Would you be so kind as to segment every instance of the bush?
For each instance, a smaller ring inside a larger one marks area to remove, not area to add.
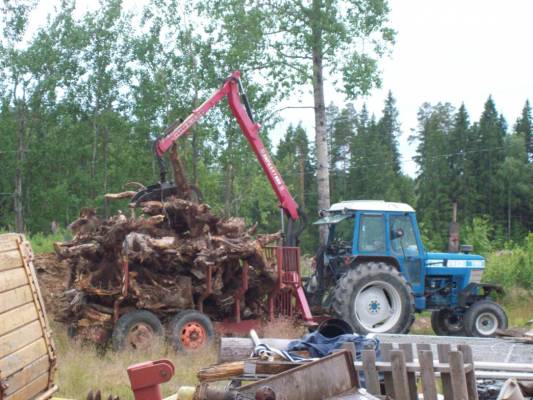
[[[466,244],[473,245],[475,254],[488,255],[492,249],[492,244],[490,239],[493,232],[493,227],[487,218],[481,218],[477,217],[472,220],[472,223],[468,225],[464,225],[461,231],[461,243]]]
[[[506,288],[517,287],[525,289],[533,289],[533,232],[526,237],[522,246],[515,246],[511,249],[490,253],[487,257],[486,267],[484,275],[484,281],[489,282],[498,283]]]

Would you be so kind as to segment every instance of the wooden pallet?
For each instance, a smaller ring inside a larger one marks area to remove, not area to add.
[[[14,400],[45,399],[50,397],[57,388],[54,384],[53,380],[55,368],[55,353],[40,291],[38,286],[33,263],[33,254],[30,246],[24,235],[16,234],[2,234],[0,238],[0,400]]]

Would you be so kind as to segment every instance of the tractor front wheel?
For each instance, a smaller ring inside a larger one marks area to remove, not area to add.
[[[455,313],[450,309],[443,309],[436,311],[431,312],[431,324],[432,328],[436,335],[443,336],[465,336],[465,331],[464,326],[463,319],[462,315]]]
[[[333,308],[337,315],[351,324],[355,332],[360,334],[375,333],[407,333],[414,320],[414,301],[410,286],[397,269],[392,266],[382,262],[368,262],[359,265],[345,273],[338,281],[335,290],[335,296],[333,304]]]
[[[466,312],[464,318],[464,322],[465,330],[468,336],[479,337],[493,337],[498,329],[506,329],[508,325],[508,321],[507,316],[502,307],[492,300],[480,300],[471,305]]]

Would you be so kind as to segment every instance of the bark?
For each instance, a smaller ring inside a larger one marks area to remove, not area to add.
[[[318,206],[319,210],[329,208],[330,204],[329,165],[328,145],[326,127],[326,117],[324,93],[323,68],[322,37],[322,32],[319,22],[315,22],[312,26],[313,45],[312,49],[313,69],[313,88],[315,112],[315,141],[317,164],[317,180]],[[319,229],[320,237],[320,243],[325,244],[327,233],[327,226],[321,225]],[[313,0],[313,10],[316,15],[320,14],[321,0]]]
[[[280,233],[251,237],[254,227],[247,229],[243,220],[239,218],[222,219],[213,214],[209,206],[174,197],[164,202],[151,201],[138,206],[148,213],[138,218],[128,218],[120,213],[106,219],[98,219],[94,209],[88,208],[81,210],[79,218],[68,226],[76,236],[70,242],[55,243],[54,248],[59,258],[69,264],[69,286],[61,296],[62,309],[57,319],[70,323],[79,328],[95,325],[110,327],[109,311],[117,301],[121,301],[121,306],[152,310],[163,322],[183,309],[200,308],[213,319],[218,320],[233,315],[235,301],[240,298],[243,317],[258,318],[265,312],[260,307],[275,286],[276,278],[274,265],[265,256],[263,247],[280,239]],[[237,297],[245,262],[249,265],[249,289],[244,297]],[[127,260],[129,288],[125,296],[123,292],[124,272],[124,260]],[[207,279],[211,272],[211,290],[206,302]],[[88,332],[87,337],[93,337],[95,332]]]
[[[18,119],[17,140],[16,162],[15,181],[14,202],[15,220],[15,227],[17,232],[24,233],[25,228],[23,208],[23,166],[25,155],[25,153],[26,118],[24,100],[19,100],[17,106],[17,115]]]

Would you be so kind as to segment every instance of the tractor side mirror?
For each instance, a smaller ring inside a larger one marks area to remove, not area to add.
[[[399,228],[392,230],[391,234],[391,238],[394,240],[395,239],[400,238],[404,236],[404,232],[402,228]]]

